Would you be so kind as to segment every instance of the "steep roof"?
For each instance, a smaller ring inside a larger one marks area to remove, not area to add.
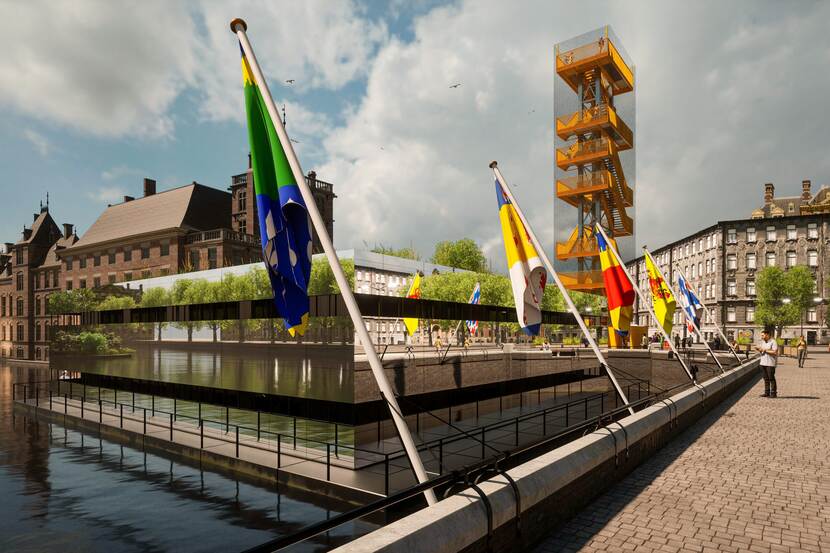
[[[62,236],[48,251],[44,260],[39,267],[49,267],[60,266],[61,263],[56,254],[57,251],[74,245],[78,240],[78,236],[73,234],[67,238]]]
[[[189,230],[208,230],[220,228],[231,228],[231,197],[229,193],[199,184],[188,185],[108,207],[80,239],[69,248],[76,249],[160,231],[176,229]]]

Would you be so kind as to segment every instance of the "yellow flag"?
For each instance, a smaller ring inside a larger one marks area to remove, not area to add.
[[[421,295],[421,290],[420,286],[421,282],[419,273],[416,273],[411,285],[407,294],[407,298],[420,299]],[[410,336],[414,335],[418,328],[419,318],[404,318],[403,321]]]
[[[667,335],[671,334],[676,303],[674,296],[670,288],[660,275],[654,262],[648,251],[645,251],[645,261],[652,297],[653,307],[658,321],[665,331]]]

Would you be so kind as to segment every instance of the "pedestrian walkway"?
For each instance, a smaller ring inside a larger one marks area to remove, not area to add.
[[[671,442],[665,448],[592,503],[537,547],[535,553],[549,553],[562,551],[713,552],[830,552],[830,355],[815,355],[800,369],[794,359],[782,359],[777,370],[778,399],[760,398],[764,383],[760,380],[740,391]]]

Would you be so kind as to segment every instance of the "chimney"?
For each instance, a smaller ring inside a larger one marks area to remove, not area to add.
[[[125,195],[124,198],[124,203],[126,203],[134,200],[135,199],[134,197]]]
[[[5,242],[4,244],[5,248],[5,253],[10,254],[14,246],[14,244],[9,242]]]
[[[156,180],[148,178],[144,178],[143,183],[144,193],[144,197],[153,196],[156,192]]]
[[[64,223],[63,226],[63,237],[65,238],[69,238],[73,233],[73,224]]]
[[[765,183],[764,201],[766,206],[769,206],[772,202],[774,198],[774,187],[773,183]]]
[[[248,154],[248,168],[249,170],[252,169],[252,157],[250,151]]]
[[[308,172],[308,180],[312,183],[316,182],[316,172],[312,170]]]
[[[801,198],[805,201],[809,201],[812,199],[811,188],[811,180],[802,180],[802,193]]]

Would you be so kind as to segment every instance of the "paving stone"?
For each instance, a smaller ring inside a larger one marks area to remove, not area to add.
[[[778,371],[779,399],[759,398],[763,385],[761,381],[741,395],[741,391],[669,443],[653,457],[595,501],[544,541],[535,553],[563,550],[590,551],[719,552],[753,551],[759,553],[830,552],[830,415],[830,355],[814,354],[802,369],[791,359],[782,359]]]

